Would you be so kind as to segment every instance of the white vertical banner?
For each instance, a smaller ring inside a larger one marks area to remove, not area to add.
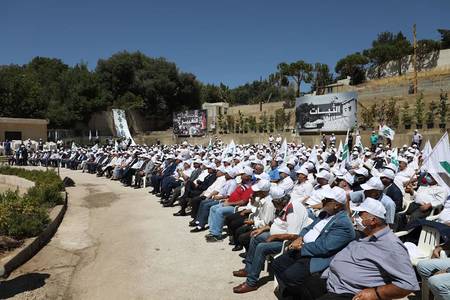
[[[112,109],[114,122],[116,131],[116,136],[124,138],[131,139],[131,145],[135,145],[135,143],[130,133],[125,114],[125,111],[121,109]]]

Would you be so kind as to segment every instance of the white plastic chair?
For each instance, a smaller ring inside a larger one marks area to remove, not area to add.
[[[407,210],[409,206],[413,201],[413,200],[410,194],[409,193],[405,193],[404,198],[403,196],[402,211],[398,212],[400,214],[405,213]]]
[[[417,246],[418,250],[421,255],[420,257],[412,257],[411,260],[413,266],[416,266],[419,261],[422,260],[430,259],[432,255],[434,248],[439,244],[440,240],[440,234],[438,230],[434,228],[426,226],[423,226],[420,234],[419,241]],[[402,231],[394,234],[399,237],[409,234],[412,230],[407,231]]]

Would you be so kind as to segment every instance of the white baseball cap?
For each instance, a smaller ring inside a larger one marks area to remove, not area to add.
[[[277,186],[271,186],[270,189],[269,194],[271,195],[272,199],[278,199],[282,198],[285,194],[285,190],[284,189]]]
[[[368,169],[364,168],[365,167],[361,167],[357,169],[354,172],[359,175],[363,175],[363,176],[367,177],[369,176],[369,172]]]
[[[256,183],[253,186],[252,184],[252,189],[254,192],[263,191],[269,191],[271,189],[271,185],[270,181],[265,179],[261,179]]]
[[[298,174],[302,174],[306,176],[310,173],[308,172],[307,168],[301,167],[300,168],[296,170],[297,175]]]
[[[282,166],[278,168],[278,170],[280,173],[284,173],[289,175],[291,171],[290,170],[287,166]]]
[[[328,199],[332,199],[342,204],[345,204],[346,202],[346,194],[345,190],[339,187],[332,187],[334,188],[324,190],[323,194],[322,192],[323,197]]]
[[[270,181],[270,176],[266,173],[264,172],[260,174],[256,174],[255,177],[257,179],[261,179],[262,181],[262,179]]]
[[[339,179],[346,181],[348,184],[353,185],[354,183],[354,177],[348,172],[347,172],[344,174],[336,177]]]
[[[378,177],[372,177],[365,183],[360,185],[363,190],[376,190],[381,191],[379,190],[384,190],[384,186],[380,178]]]
[[[353,207],[353,211],[360,212],[366,212],[374,216],[384,219],[386,218],[386,210],[382,203],[379,201],[372,198],[366,198],[360,205],[354,208]]]
[[[389,169],[383,169],[382,174],[381,172],[380,177],[384,177],[388,178],[392,180],[395,178],[395,174],[393,170]]]
[[[328,180],[330,180],[331,176],[330,172],[326,171],[327,170],[323,170],[319,172],[316,176],[318,178],[322,178]]]
[[[253,175],[253,171],[254,171],[251,167],[247,166],[245,166],[242,171],[242,174],[247,174],[245,175],[251,176]]]

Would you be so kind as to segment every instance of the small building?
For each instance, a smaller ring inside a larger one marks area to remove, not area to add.
[[[0,140],[25,140],[29,138],[35,140],[41,139],[45,141],[47,140],[47,130],[48,120],[44,119],[36,119],[16,118],[12,118],[0,117]]]
[[[225,102],[207,103],[203,103],[202,108],[207,111],[207,127],[210,131],[214,131],[216,127],[217,116],[221,114],[221,115],[225,116],[228,114],[229,104]]]

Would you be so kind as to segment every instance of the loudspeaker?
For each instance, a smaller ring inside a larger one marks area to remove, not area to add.
[[[75,186],[75,182],[70,178],[69,177],[65,177],[63,180],[63,183],[65,187],[71,187]]]

